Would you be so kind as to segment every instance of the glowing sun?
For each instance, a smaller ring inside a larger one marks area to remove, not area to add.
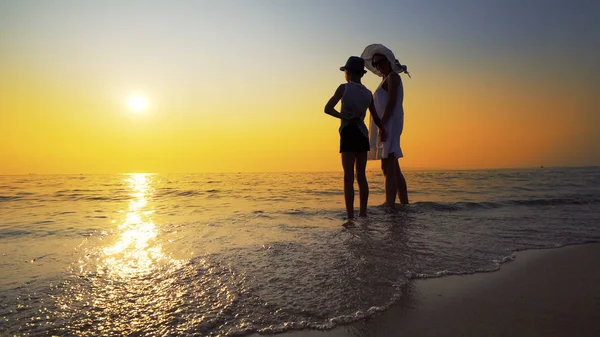
[[[148,101],[146,97],[139,95],[133,95],[129,97],[128,101],[128,105],[130,109],[134,112],[141,112],[145,110],[148,106]]]

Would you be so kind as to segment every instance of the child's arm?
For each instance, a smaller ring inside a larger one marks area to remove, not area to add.
[[[325,106],[324,111],[325,113],[334,117],[347,120],[352,120],[356,118],[354,117],[344,115],[336,110],[335,111],[335,107],[342,98],[345,90],[345,84],[341,84],[337,89],[334,94],[330,99]]]

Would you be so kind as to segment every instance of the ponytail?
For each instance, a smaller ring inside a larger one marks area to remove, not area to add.
[[[400,73],[404,73],[408,75],[410,79],[411,78],[410,73],[409,74],[407,66],[405,65],[400,64],[398,60],[395,60],[396,66],[401,70],[397,71]]]

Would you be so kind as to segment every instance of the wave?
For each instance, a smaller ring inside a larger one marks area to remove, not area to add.
[[[39,226],[38,228],[32,229],[2,228],[0,228],[0,239],[14,239],[26,237],[30,239],[35,238],[45,238],[50,237],[54,239],[68,237],[73,238],[88,237],[101,232],[98,228],[92,228],[84,227],[80,228],[68,227],[60,228]],[[36,223],[36,225],[48,225],[54,222],[50,221],[41,221]]]
[[[433,202],[416,202],[411,205],[417,209],[415,210],[424,210],[447,211],[460,211],[464,210],[487,209],[499,208],[503,206],[499,203],[489,202],[457,202],[453,203]]]
[[[583,196],[566,197],[560,198],[519,199],[498,201],[468,202],[455,202],[451,203],[437,202],[416,202],[411,205],[418,210],[454,211],[459,211],[483,209],[492,209],[516,206],[548,206],[571,205],[583,205],[600,203],[600,197],[594,196]]]
[[[495,267],[482,268],[459,270],[441,270],[433,272],[425,273],[408,273],[407,277],[412,280],[422,279],[437,278],[448,276],[472,275],[473,274],[494,272],[499,270],[501,265],[507,262],[514,261],[516,257],[514,254],[491,260]],[[557,248],[561,246],[559,246],[549,247],[552,248]]]
[[[534,206],[541,205],[539,206],[548,205],[580,205],[600,203],[600,198],[592,196],[579,196],[581,197],[561,198],[535,199],[525,200],[515,200],[507,201],[508,204],[517,205],[529,205]]]
[[[166,189],[161,189],[157,191],[156,196],[157,198],[166,197],[188,197],[203,196],[207,193],[212,193],[219,192],[216,190],[209,190],[205,191],[201,190],[185,190],[165,188]]]
[[[0,202],[5,202],[17,200],[23,199],[23,197],[22,196],[14,195],[8,195],[6,196],[0,195]]]
[[[116,194],[108,195],[100,196],[102,195],[88,195],[81,193],[71,193],[67,194],[58,192],[54,194],[54,197],[64,199],[71,201],[82,201],[80,200],[87,201],[121,201],[130,200],[131,198],[130,196],[125,194],[121,195]]]
[[[15,229],[10,229],[4,230],[0,229],[0,238],[4,238],[15,237],[31,235],[34,231]]]

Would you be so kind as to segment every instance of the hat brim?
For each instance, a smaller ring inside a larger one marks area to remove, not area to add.
[[[368,70],[372,72],[378,76],[383,77],[383,75],[377,68],[372,65],[373,56],[377,54],[383,55],[387,59],[391,66],[394,72],[401,72],[402,70],[396,63],[396,58],[393,52],[388,48],[381,44],[371,44],[365,48],[361,56],[365,61],[365,66]]]
[[[348,71],[356,73],[360,73],[364,74],[368,72],[367,71],[363,69],[361,70],[359,70],[347,68],[345,66],[341,66],[343,67],[340,67],[340,71],[344,71],[348,70]]]

